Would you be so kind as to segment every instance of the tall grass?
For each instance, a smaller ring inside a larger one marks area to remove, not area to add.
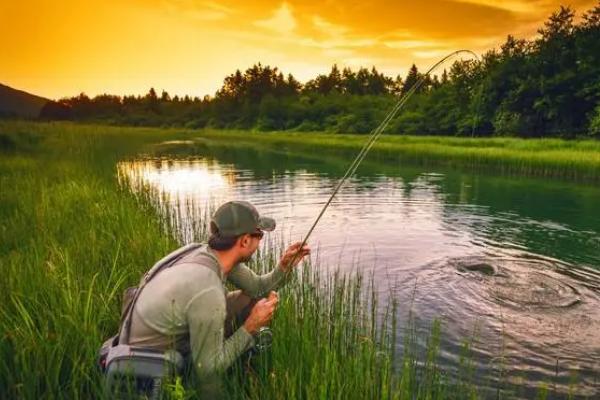
[[[0,398],[47,399],[87,399],[100,397],[101,376],[95,365],[96,352],[100,343],[117,330],[121,291],[126,287],[135,284],[151,264],[185,240],[202,238],[201,224],[179,237],[180,213],[169,212],[156,194],[144,189],[130,190],[127,184],[118,185],[116,161],[144,150],[147,144],[172,138],[175,132],[155,129],[110,128],[67,124],[0,123],[0,134],[10,146],[3,147],[0,162],[0,302]],[[429,334],[426,354],[420,355],[413,351],[417,335],[414,330],[406,330],[404,354],[396,355],[396,304],[380,310],[370,278],[322,273],[322,265],[306,266],[281,292],[281,303],[273,324],[276,340],[271,351],[253,360],[253,369],[235,368],[226,381],[231,398],[268,399],[304,398],[309,399],[447,399],[478,398],[482,396],[471,380],[453,377],[440,369],[437,363],[441,331],[437,323]],[[272,249],[259,253],[254,268],[272,268],[282,244],[274,243]],[[203,397],[192,387],[171,392],[174,398]]]
[[[510,175],[521,175],[556,178],[584,181],[600,181],[600,141],[592,140],[531,139],[505,138],[466,138],[431,136],[401,136],[383,135],[374,146],[368,158],[373,159],[422,165],[438,165],[495,172]],[[359,135],[278,132],[264,133],[236,131],[202,130],[196,136],[216,140],[224,140],[246,146],[253,143],[264,148],[268,147],[276,151],[318,154],[324,150],[331,150],[342,154],[355,155],[367,138]]]
[[[160,136],[155,133],[137,132],[122,138],[118,130],[105,131],[100,127],[70,128],[62,125],[0,124],[0,134],[13,138],[14,148],[4,150],[0,158],[0,261],[2,277],[0,286],[0,398],[90,398],[97,390],[100,378],[95,368],[95,353],[99,342],[117,329],[121,290],[139,279],[140,274],[154,261],[177,245],[171,233],[165,231],[151,203],[142,197],[117,186],[114,174],[116,159]]]

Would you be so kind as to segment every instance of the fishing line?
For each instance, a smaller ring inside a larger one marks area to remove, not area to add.
[[[421,86],[430,75],[434,71],[448,60],[460,54],[464,53],[472,55],[475,59],[479,60],[479,57],[473,52],[469,50],[459,50],[449,54],[441,59],[436,63],[412,85],[408,91],[404,93],[379,125],[373,131],[369,136],[367,140],[334,189],[334,190],[318,215],[302,241],[298,251],[290,263],[292,266],[301,252],[300,250],[306,245],[309,238],[322,217],[334,198],[348,178],[354,174],[360,164],[374,144],[381,135],[398,112]],[[473,124],[475,126],[475,118]]]

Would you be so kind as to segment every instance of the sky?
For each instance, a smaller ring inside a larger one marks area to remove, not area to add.
[[[427,1],[335,0],[300,1],[261,0],[247,1],[215,0],[108,0],[100,1],[0,0],[0,83],[52,99],[77,95],[82,92],[92,96],[103,93],[116,94],[146,94],[151,86],[159,93],[165,89],[170,95],[211,96],[222,84],[224,77],[237,69],[244,70],[257,62],[277,67],[286,74],[291,73],[302,82],[329,71],[333,64],[354,69],[373,66],[390,76],[404,75],[413,62],[423,70],[445,55],[457,49],[470,49],[479,54],[499,46],[509,33],[520,38],[532,38],[543,23],[560,4],[571,5],[580,15],[594,5],[597,1],[573,0],[569,3],[545,0],[431,0]]]

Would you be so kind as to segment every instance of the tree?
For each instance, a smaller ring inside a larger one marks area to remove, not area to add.
[[[406,94],[418,81],[420,77],[420,75],[417,68],[415,64],[413,63],[404,81],[402,89],[402,94]]]
[[[595,110],[590,119],[589,132],[588,130],[589,135],[596,137],[600,137],[600,105],[598,105]]]
[[[330,72],[328,76],[328,83],[331,89],[329,90],[334,90],[336,91],[341,92],[342,87],[341,83],[342,82],[341,75],[341,74],[336,64],[333,64],[333,65]]]
[[[356,78],[356,74],[349,68],[344,68],[342,72],[342,92],[345,94],[359,94],[360,88],[358,82]]]
[[[395,79],[392,86],[391,93],[397,96],[402,94],[403,85],[404,85],[402,77],[398,74]]]
[[[372,66],[370,73],[367,79],[367,86],[366,93],[373,95],[381,95],[390,93],[392,89],[394,81],[383,74],[378,72],[374,66]]]
[[[448,83],[449,81],[447,70],[444,68],[441,79],[441,84],[444,85]]]
[[[57,102],[53,101],[47,101],[41,110],[38,118],[44,120],[67,120],[73,117],[71,108],[68,102],[60,101]]]
[[[294,78],[292,74],[288,74],[287,79],[286,85],[288,89],[288,94],[291,95],[298,95],[302,89],[302,85],[299,81]]]
[[[333,91],[342,92],[342,77],[336,64],[334,64],[331,69],[328,75],[320,74],[314,79],[307,82],[305,86],[306,92],[310,92],[317,93],[325,95]]]
[[[159,111],[159,103],[158,98],[156,92],[153,87],[152,87],[146,95],[144,99],[148,110],[153,112],[154,113],[158,113]]]

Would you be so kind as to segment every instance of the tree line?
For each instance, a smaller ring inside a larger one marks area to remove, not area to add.
[[[153,88],[144,96],[117,96],[104,94],[90,98],[84,94],[50,103],[42,111],[41,118],[104,122],[126,125],[204,127],[267,130],[324,131],[350,133],[368,133],[380,123],[398,98],[422,78],[423,83],[412,98],[388,127],[388,133],[491,136],[506,135],[525,137],[568,137],[583,136],[600,137],[600,0],[597,5],[583,14],[578,23],[575,19],[575,12],[569,7],[562,7],[551,15],[532,40],[519,39],[509,35],[499,49],[490,50],[478,60],[458,60],[438,75],[425,75],[413,64],[406,76],[388,77],[373,67],[354,70],[333,65],[329,73],[320,75],[302,84],[290,74],[286,75],[277,68],[257,63],[243,72],[239,70],[225,77],[222,87],[212,96],[197,98],[171,96],[163,90],[159,96]]]

